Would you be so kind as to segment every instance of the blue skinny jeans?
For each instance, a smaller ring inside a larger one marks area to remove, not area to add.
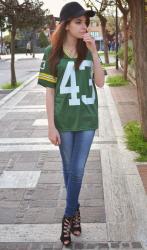
[[[93,139],[95,132],[95,130],[88,130],[84,131],[77,131],[59,132],[60,134],[61,139],[61,143],[59,146],[59,148],[62,160],[64,181],[66,190],[66,206],[64,214],[66,216],[73,216],[80,205],[79,201],[78,200],[82,183],[83,176],[84,174],[84,170],[90,149]]]

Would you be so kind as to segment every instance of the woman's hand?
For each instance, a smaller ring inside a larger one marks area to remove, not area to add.
[[[48,130],[48,137],[49,139],[52,143],[53,144],[57,146],[57,145],[61,144],[60,134],[59,133],[55,126],[51,127],[49,127]]]
[[[92,52],[90,53],[94,53],[97,52],[96,43],[95,44],[95,39],[92,37],[91,36],[89,33],[85,33],[83,36],[83,41],[85,41],[87,48]]]

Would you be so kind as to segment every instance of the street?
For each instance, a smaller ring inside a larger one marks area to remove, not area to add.
[[[27,56],[24,54],[16,54],[15,59],[16,57],[15,63],[16,75],[17,81],[22,82],[26,81],[29,78],[38,72],[40,67],[41,60],[43,56],[43,54],[37,54],[35,58],[31,58],[33,57],[29,55]],[[0,88],[5,83],[9,83],[11,78],[11,73],[10,68],[11,66],[10,55],[5,55],[7,56],[2,56],[2,60],[0,60]]]

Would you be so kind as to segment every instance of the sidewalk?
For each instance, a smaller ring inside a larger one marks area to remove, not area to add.
[[[36,79],[18,92],[0,107],[0,189],[0,250],[4,249],[27,250],[39,250],[64,249],[59,239],[61,230],[61,221],[65,205],[65,189],[63,181],[61,160],[58,148],[50,143],[47,138],[47,122],[45,108],[45,88],[36,85]],[[103,88],[98,88],[99,108],[99,130],[97,130],[91,149],[86,167],[82,188],[80,195],[82,226],[83,231],[81,236],[77,238],[72,236],[73,242],[72,249],[130,249],[147,249],[147,201],[145,192],[136,166],[133,160],[132,154],[125,148],[123,140],[123,132],[121,124],[114,101],[111,94],[110,88],[106,86]]]
[[[19,54],[15,54],[15,61],[20,60],[28,59],[32,59],[32,55],[29,54],[27,55],[23,53]],[[0,57],[0,61],[10,60],[11,58],[11,54],[7,54],[9,55],[0,55],[1,59]],[[42,59],[43,55],[43,53],[37,53],[36,55],[35,53],[35,58],[37,58]]]
[[[139,107],[137,93],[137,87],[134,85],[130,83],[129,85],[113,87],[110,87],[111,92],[114,100],[117,107],[118,111],[121,121],[122,125],[124,125],[128,122],[132,120],[136,120],[139,122],[140,122],[139,111]],[[110,69],[108,67],[107,71],[108,75],[115,75],[121,73],[121,69],[117,70],[114,67]]]
[[[141,119],[139,113],[139,106],[137,92],[137,86],[133,85],[135,84],[130,83],[129,85],[123,86],[114,87],[110,87],[110,90],[114,100],[116,107],[117,105],[117,110],[119,114],[122,126],[131,121],[135,120],[141,123]],[[146,193],[147,195],[147,162],[136,162],[136,165],[140,174]],[[111,68],[113,69],[107,69],[107,73],[111,75],[116,74],[118,74],[118,70],[117,72],[115,68]]]

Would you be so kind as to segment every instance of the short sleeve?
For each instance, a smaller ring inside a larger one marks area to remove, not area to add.
[[[38,77],[38,84],[42,85],[44,87],[56,88],[57,78],[50,74],[50,72],[48,60],[49,54],[51,50],[51,47],[50,46],[46,48],[43,58],[41,63],[40,70]]]

